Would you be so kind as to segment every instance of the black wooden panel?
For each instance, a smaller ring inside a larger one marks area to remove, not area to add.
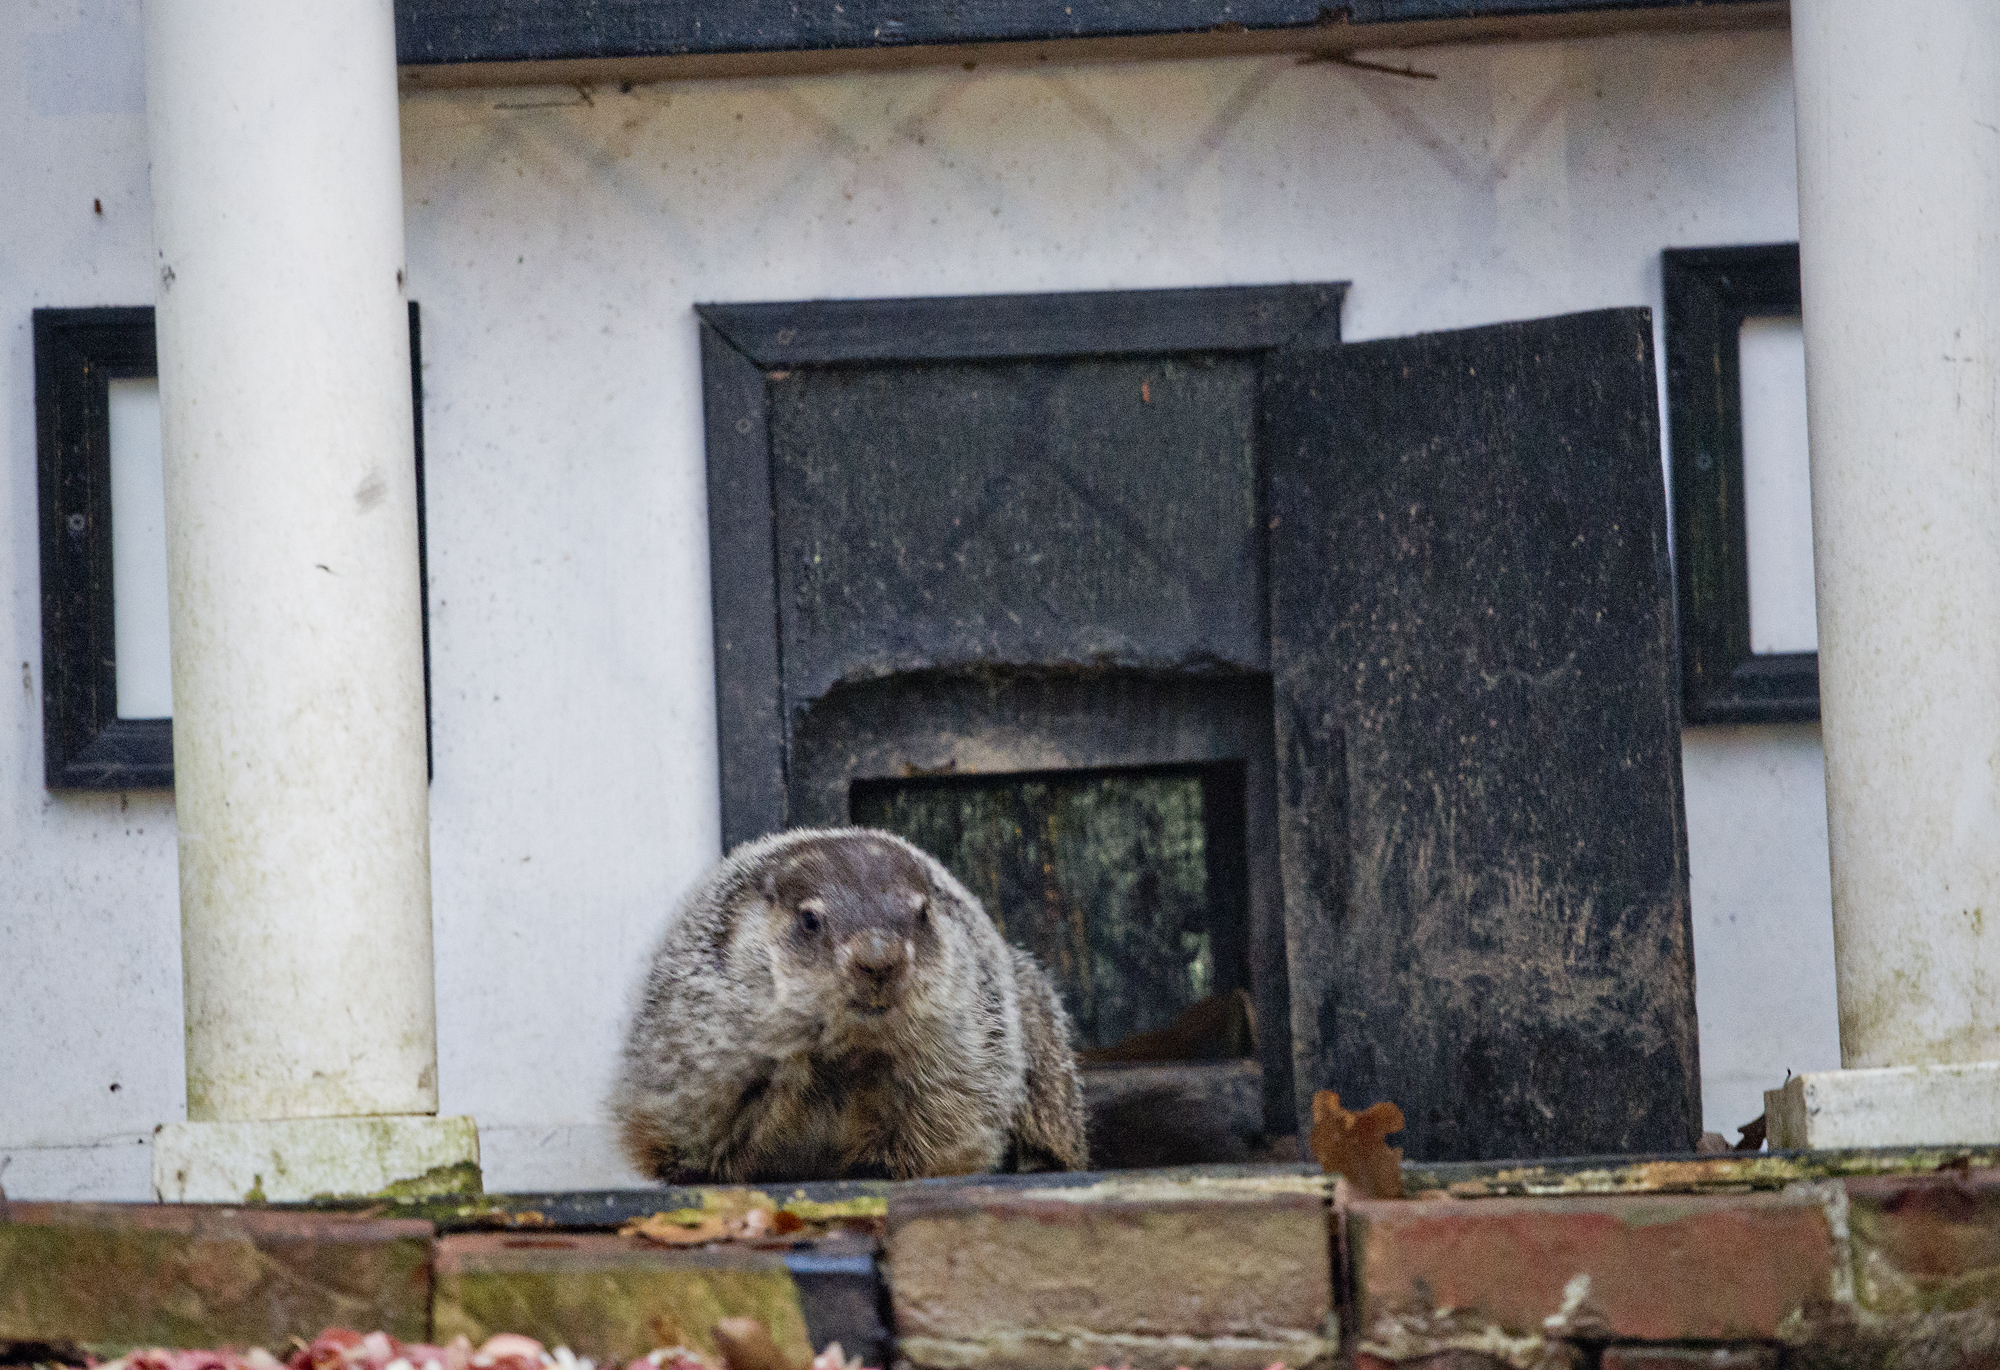
[[[1739,340],[1741,327],[1747,318],[1797,315],[1802,307],[1797,244],[1668,250],[1661,255],[1665,298],[1669,436],[1676,545],[1677,606],[1680,632],[1683,715],[1690,724],[1818,720],[1817,653],[1751,653]]]
[[[1263,571],[1253,451],[1255,365],[1248,357],[1195,356],[802,369],[772,379],[769,395],[785,696],[795,709],[841,681],[942,666],[1266,666]]]
[[[1579,12],[1712,7],[1718,0],[1349,0],[1347,6],[1351,22],[1358,24],[1539,14],[1574,14]],[[1719,0],[1725,6],[1738,0]]]
[[[756,303],[698,306],[700,316],[747,356],[766,367],[904,360],[932,361],[1261,350],[1277,346],[1337,343],[1344,283],[820,301],[810,303]]]
[[[755,364],[705,321],[701,327],[707,457],[714,646],[717,687],[719,763],[724,851],[784,825],[787,745],[783,719],[765,377]]]
[[[1298,1098],[1332,1087],[1353,1107],[1389,1098],[1406,1113],[1405,1154],[1421,1160],[1684,1150],[1699,1134],[1699,1094],[1668,562],[1649,314],[1628,309],[1276,356],[1267,361],[1264,415],[1272,517],[1271,582],[1282,862],[1291,963]]]
[[[397,60],[404,65],[897,47],[1275,29],[1311,30],[1330,24],[1503,15],[1731,5],[1755,0],[1357,0],[1330,6],[1315,0],[1011,0],[849,0],[844,4],[801,4],[792,0],[473,0],[396,0]]]

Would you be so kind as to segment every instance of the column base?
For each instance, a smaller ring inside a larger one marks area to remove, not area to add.
[[[201,1203],[296,1202],[322,1197],[409,1197],[480,1192],[478,1132],[470,1116],[389,1115],[260,1121],[169,1123],[157,1129],[153,1150],[153,1187],[159,1201]]]
[[[1782,1088],[1765,1092],[1768,1145],[1773,1150],[1821,1150],[1908,1146],[1941,1146],[2000,1143],[2000,1061],[1944,1065],[1893,1067],[1814,1072],[1792,1077]]]

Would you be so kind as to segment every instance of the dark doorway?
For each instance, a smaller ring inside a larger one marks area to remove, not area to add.
[[[979,898],[1009,940],[1032,952],[1055,981],[1083,1048],[1107,1048],[1140,1034],[1164,1030],[1196,1003],[1250,987],[1247,863],[1244,850],[1244,765],[1237,761],[1206,765],[854,782],[850,810],[855,823],[896,832],[937,857]]]

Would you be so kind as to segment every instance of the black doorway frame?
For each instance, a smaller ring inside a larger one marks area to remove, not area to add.
[[[1346,283],[813,302],[699,305],[705,411],[723,849],[788,826],[789,711],[805,701],[786,701],[781,673],[768,375],[806,366],[1266,352],[1287,345],[1335,345]]]
[[[781,608],[771,389],[799,368],[1208,356],[1258,359],[1282,347],[1338,345],[1346,283],[698,306],[703,351],[723,847],[788,827],[846,823],[853,785],[956,768],[949,739],[973,727],[985,741],[983,773],[1231,764],[1244,767],[1243,836],[1248,854],[1248,965],[1259,1017],[1265,1118],[1278,1133],[1291,1131],[1293,1115],[1289,988],[1277,853],[1275,757],[1266,656],[1195,672],[1113,668],[1080,672],[1031,664],[966,673],[948,661],[871,680],[841,682],[813,699],[787,698]]]

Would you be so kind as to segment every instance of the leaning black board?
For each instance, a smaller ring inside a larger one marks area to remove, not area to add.
[[[1405,1110],[1405,1154],[1424,1161],[1680,1150],[1699,1134],[1699,1092],[1670,585],[1650,317],[1645,310],[1619,310],[1271,356],[1264,367],[1262,448],[1269,472],[1271,618],[1283,871],[1299,1104],[1328,1087],[1354,1108],[1387,1098]]]

